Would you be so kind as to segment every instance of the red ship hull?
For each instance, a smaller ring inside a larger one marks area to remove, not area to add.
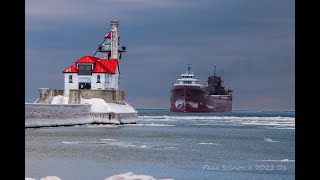
[[[177,85],[172,87],[170,91],[170,111],[173,112],[232,112],[232,95],[210,95],[206,88],[202,86]]]

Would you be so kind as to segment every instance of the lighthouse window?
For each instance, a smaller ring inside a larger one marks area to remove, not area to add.
[[[92,66],[90,65],[79,65],[78,68],[78,74],[81,75],[91,75],[92,73]]]
[[[100,80],[100,75],[97,75],[97,83],[101,83]]]
[[[73,83],[72,80],[72,75],[69,75],[69,83]]]
[[[111,43],[111,38],[106,38],[105,43],[105,44],[110,45]]]

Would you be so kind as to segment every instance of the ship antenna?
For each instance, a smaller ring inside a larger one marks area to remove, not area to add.
[[[187,69],[187,73],[190,74],[191,74],[191,64],[186,64],[188,65]]]
[[[214,65],[214,76],[216,76],[216,65]]]

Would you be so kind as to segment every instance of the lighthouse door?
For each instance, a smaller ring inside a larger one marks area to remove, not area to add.
[[[91,77],[86,76],[84,77],[80,77],[78,78],[79,82],[79,89],[91,89]]]
[[[91,83],[89,82],[79,82],[79,89],[91,89]]]

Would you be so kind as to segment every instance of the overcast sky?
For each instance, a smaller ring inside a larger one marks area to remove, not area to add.
[[[186,69],[186,64],[192,64],[192,69],[201,84],[206,84],[208,76],[213,73],[215,63],[218,74],[222,76],[225,86],[234,90],[233,109],[272,110],[295,110],[295,104],[295,0],[289,0],[123,0],[26,0],[25,49],[26,74],[25,79],[25,90],[26,102],[32,102],[36,100],[38,95],[38,88],[46,88],[63,89],[64,83],[62,71],[84,55],[93,55],[104,36],[110,29],[110,20],[119,19],[119,27],[120,43],[127,46],[127,52],[123,54],[120,64],[121,74],[120,87],[126,90],[126,100],[136,108],[169,108],[169,88]]]

